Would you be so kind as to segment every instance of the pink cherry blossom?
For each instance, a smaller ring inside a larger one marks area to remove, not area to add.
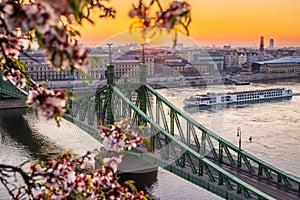
[[[4,58],[6,57],[9,59],[16,57],[19,53],[19,51],[21,43],[19,39],[20,38],[18,38],[14,36],[10,36],[4,35],[0,33],[0,41],[4,41],[2,42],[0,42],[1,48],[0,54],[0,58]],[[6,60],[2,60],[2,63],[6,64],[7,62]]]
[[[65,92],[59,89],[52,90],[48,90],[43,87],[39,85],[35,84],[34,86],[30,88],[27,101],[26,101],[33,109],[38,111],[39,110],[43,112],[44,116],[48,119],[54,119],[52,118],[58,119],[61,115],[63,111],[63,107],[65,106],[67,98],[67,96]]]
[[[25,79],[20,71],[21,70],[16,70],[12,68],[12,70],[11,68],[9,72],[9,70],[5,70],[2,75],[2,77],[4,81],[10,80],[16,87],[23,88],[26,86],[26,82]]]
[[[155,23],[155,26],[159,28],[164,28],[168,30],[177,25],[182,23],[181,19],[182,20],[186,20],[188,18],[190,11],[189,5],[188,3],[184,1],[184,2],[173,1],[170,6],[166,11],[160,11],[156,13],[157,17],[157,19]]]
[[[99,135],[103,138],[103,143],[107,149],[107,150],[114,151],[118,152],[123,150],[125,148],[130,149],[142,143],[142,138],[138,137],[138,134],[136,130],[130,129],[130,127],[129,122],[125,120],[121,120],[121,121],[116,123],[109,129],[105,127],[100,128],[99,133]]]

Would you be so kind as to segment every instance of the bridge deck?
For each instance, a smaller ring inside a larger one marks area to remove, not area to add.
[[[300,200],[300,192],[281,184],[277,183],[276,180],[271,181],[264,177],[249,173],[245,167],[238,168],[225,163],[221,163],[215,160],[210,154],[205,157],[223,169],[234,175],[240,179],[256,188],[261,191],[271,196],[276,199],[281,200]],[[170,159],[166,160],[166,164],[168,164],[175,168],[179,168],[179,170],[185,171],[189,174],[193,174],[193,173],[190,167],[180,168],[178,165],[177,167],[174,160],[171,156]],[[161,157],[159,150],[154,150],[156,151],[147,154],[159,160]],[[198,176],[198,178],[204,181],[210,181],[207,176]],[[213,172],[214,176],[218,178],[218,174]],[[235,193],[236,188],[231,192]],[[243,194],[239,197],[243,198]],[[225,156],[223,159],[227,159]]]
[[[220,167],[247,183],[253,186],[263,192],[279,200],[299,200],[300,198],[300,192],[281,184],[277,184],[276,180],[271,181],[269,180],[265,177],[256,175],[257,174],[250,174],[246,167],[238,168],[225,163],[221,163],[215,160],[212,156],[208,155],[207,158],[216,164]],[[256,167],[255,171],[259,170]],[[227,159],[224,156],[223,159]]]
[[[230,163],[229,159],[223,155],[222,162],[220,162],[214,158],[211,152],[207,152],[205,158],[209,159],[212,162],[228,172],[233,175],[252,186],[261,191],[276,199],[281,200],[300,200],[300,191],[293,188],[297,188],[297,184],[296,186],[294,182],[294,187],[289,187],[281,183],[278,183],[276,179],[272,176],[273,180],[268,180],[266,176],[262,175],[263,176],[258,176],[257,174],[249,172],[248,168],[244,165],[238,168],[229,164]],[[185,165],[185,168],[181,168],[175,164],[175,161],[173,157],[168,157],[170,158],[165,162],[175,167],[179,167],[181,170],[185,171],[189,174],[194,174],[191,168]],[[155,151],[151,153],[151,157],[155,157],[157,159],[162,159],[161,156],[160,151],[156,149]],[[201,179],[205,181],[210,181],[207,176],[198,176],[197,178]],[[212,171],[215,178],[219,176],[216,172]],[[196,151],[196,146],[192,145],[190,147]],[[255,172],[257,172],[259,168],[253,167]],[[176,149],[177,153],[181,151],[180,149]],[[236,188],[230,192],[235,193]],[[165,139],[162,137],[159,138],[163,141]],[[144,148],[143,152],[145,153],[146,151]],[[243,195],[240,196],[243,198]]]

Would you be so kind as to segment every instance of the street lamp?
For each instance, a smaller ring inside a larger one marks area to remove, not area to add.
[[[238,154],[237,167],[241,167],[241,153],[240,155],[241,149],[241,136],[242,134],[241,129],[239,126],[237,129],[237,137],[239,137],[239,149]]]

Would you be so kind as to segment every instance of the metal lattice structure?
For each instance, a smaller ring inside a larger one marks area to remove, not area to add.
[[[116,120],[123,118],[130,118],[133,127],[136,126],[144,125],[143,136],[149,138],[150,146],[141,146],[129,152],[157,165],[185,179],[226,199],[298,199],[300,196],[300,179],[283,171],[244,151],[217,135],[200,124],[173,105],[162,96],[155,90],[146,84],[146,67],[144,57],[142,57],[142,61],[140,67],[140,77],[139,81],[132,83],[122,83],[116,84],[114,78],[114,67],[110,61],[107,67],[107,85],[100,88],[93,93],[76,100],[68,101],[71,112],[64,115],[64,118],[80,127],[99,141],[101,140],[96,131],[101,125],[111,124]],[[0,92],[17,97],[17,94],[10,94],[18,91],[7,86],[1,82]]]

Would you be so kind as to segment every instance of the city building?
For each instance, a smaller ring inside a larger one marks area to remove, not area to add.
[[[212,72],[218,70],[219,72],[223,71],[224,67],[224,59],[223,55],[215,51],[208,51],[200,49],[184,49],[180,52],[180,56],[184,58],[190,63],[196,66],[201,66],[203,63],[205,67],[209,65],[210,70],[204,70]]]
[[[45,62],[44,56],[44,52],[41,50],[33,50],[29,51],[25,51],[24,53],[20,53],[19,58],[18,56],[19,61],[22,61],[27,66],[27,70],[26,72],[30,78],[31,78],[35,81],[44,81],[65,80],[70,80],[75,79],[73,71],[72,73],[70,69],[67,69],[62,71],[50,66],[46,60]]]
[[[176,53],[173,53],[169,51],[151,51],[151,54],[155,57],[154,62],[154,73],[156,77],[177,76],[178,76],[178,72],[179,73],[183,75],[200,75],[197,71],[187,60]]]
[[[237,50],[234,49],[230,50],[217,50],[217,52],[224,56],[224,62],[223,67],[224,65],[224,71],[228,71],[233,72],[240,70],[238,68],[238,55]]]
[[[247,62],[243,64],[242,65],[241,72],[252,72],[252,63]]]
[[[98,47],[98,48],[92,50],[87,58],[88,64],[89,62],[91,66],[88,72],[89,76],[94,80],[100,80],[105,78],[105,73],[109,59],[109,53],[108,51]],[[75,77],[76,79],[80,79],[84,78],[86,79],[85,75],[80,75],[78,71],[75,72]]]
[[[141,58],[142,52],[137,50],[133,51],[129,51],[122,55],[112,60],[115,67],[115,77],[118,78],[132,78],[134,79],[139,77],[140,71]],[[154,75],[154,56],[153,56],[149,53],[145,51],[145,61],[147,66],[146,68],[148,77],[153,77]]]
[[[252,50],[246,52],[247,57],[247,61],[248,63],[252,63],[258,61],[258,51]]]
[[[247,62],[247,54],[245,52],[241,51],[239,52],[238,53],[238,67],[241,72],[242,66],[243,64]]]
[[[223,50],[230,50],[231,49],[231,45],[224,45],[223,48]]]
[[[289,73],[300,72],[300,63],[290,62],[286,62],[288,63],[266,63],[261,65],[260,68],[260,73]]]
[[[268,73],[289,73],[300,72],[300,57],[282,57],[282,58],[270,60],[256,62],[252,63],[252,70],[253,72]]]
[[[270,39],[269,49],[274,49],[274,39]]]

